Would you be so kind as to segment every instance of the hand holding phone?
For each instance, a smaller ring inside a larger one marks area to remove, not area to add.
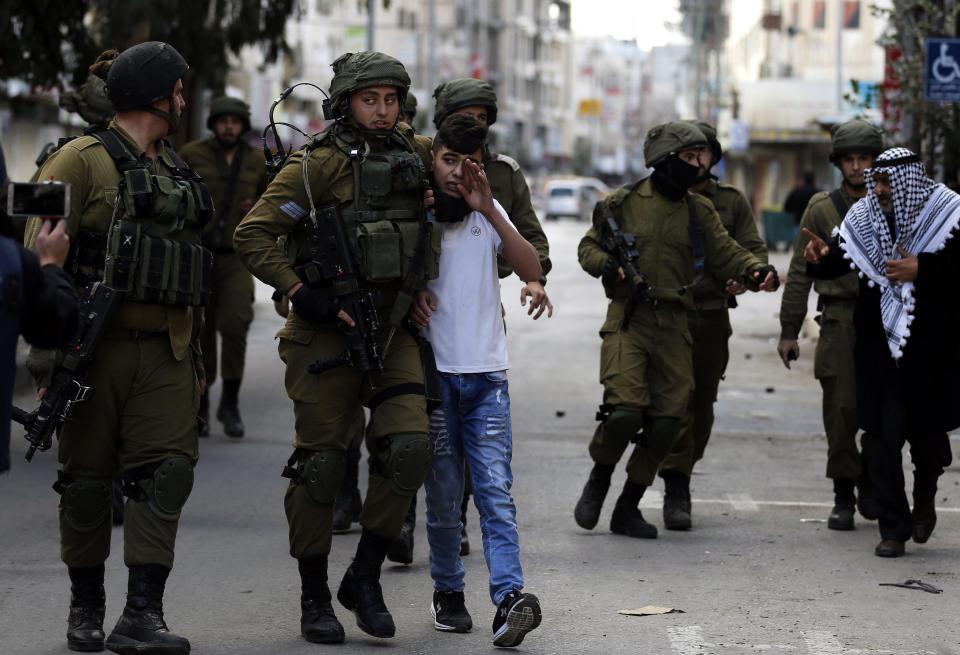
[[[52,264],[62,268],[68,255],[70,246],[70,240],[67,230],[67,222],[59,220],[55,223],[48,220],[44,220],[36,239],[36,251],[41,266]]]

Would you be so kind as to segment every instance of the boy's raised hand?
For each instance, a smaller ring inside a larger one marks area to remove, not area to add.
[[[553,306],[548,297],[542,284],[538,281],[532,281],[525,284],[521,290],[520,301],[522,306],[527,307],[526,299],[530,297],[530,305],[528,311],[528,316],[532,315],[534,320],[539,319],[546,310],[548,318],[551,318],[553,313]],[[537,310],[535,315],[534,310]]]
[[[457,188],[459,193],[471,208],[485,215],[495,211],[492,191],[488,180],[481,166],[472,160],[466,159],[461,162],[463,183],[458,183]]]
[[[428,290],[421,290],[416,293],[412,302],[408,315],[409,320],[417,326],[423,328],[427,326],[433,313],[437,308],[437,299],[435,295]]]

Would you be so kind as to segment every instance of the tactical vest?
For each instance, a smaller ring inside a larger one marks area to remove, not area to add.
[[[78,234],[72,269],[79,274],[79,284],[99,277],[107,285],[123,293],[125,300],[177,306],[204,306],[209,298],[213,258],[211,253],[200,245],[200,230],[213,214],[213,204],[205,182],[170,148],[166,149],[176,165],[172,175],[154,175],[134,156],[116,133],[106,129],[92,133],[106,148],[121,175],[113,214],[108,232],[104,234],[81,228]]]
[[[11,410],[14,379],[16,371],[16,353],[22,308],[23,279],[21,257],[16,244],[12,239],[0,236],[0,474],[10,468],[10,440]]]
[[[429,186],[429,178],[422,159],[407,140],[391,134],[391,149],[382,153],[370,153],[363,143],[351,145],[346,149],[353,171],[353,203],[342,210],[346,236],[360,278],[375,283],[402,282],[413,269],[420,268],[419,279],[434,279],[439,273],[439,257],[442,232],[426,220],[423,199],[424,192]],[[308,152],[327,142],[343,151],[340,144],[329,142],[343,138],[331,130],[318,137],[308,148]]]

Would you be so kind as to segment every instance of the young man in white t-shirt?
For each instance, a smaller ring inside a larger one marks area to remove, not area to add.
[[[439,276],[420,293],[411,310],[411,320],[422,327],[424,337],[432,344],[442,383],[442,405],[430,417],[433,463],[425,481],[430,568],[435,587],[431,610],[436,630],[468,633],[473,623],[464,603],[464,568],[459,556],[465,463],[473,473],[473,489],[482,529],[484,554],[490,574],[490,596],[497,609],[493,623],[493,643],[498,646],[515,646],[542,621],[538,597],[524,593],[515,504],[510,494],[512,441],[507,375],[509,364],[497,269],[497,253],[501,254],[526,283],[521,300],[539,308],[547,298],[539,282],[541,270],[536,249],[518,233],[499,204],[494,199],[481,165],[484,129],[472,116],[456,115],[446,120],[433,141],[433,161],[437,220],[443,232]]]

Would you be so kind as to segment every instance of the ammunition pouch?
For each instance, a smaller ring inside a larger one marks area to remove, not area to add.
[[[182,306],[204,306],[209,300],[213,261],[213,255],[198,243],[187,241],[167,239],[146,234],[148,224],[129,220],[121,220],[114,223],[107,237],[104,277],[105,284],[125,294],[125,299],[149,303]]]
[[[213,258],[200,244],[200,229],[213,213],[213,204],[206,185],[169,146],[167,151],[175,165],[171,175],[154,175],[129,150],[113,131],[106,129],[93,132],[112,158],[121,176],[113,217],[107,235],[103,235],[82,231],[71,267],[77,278],[102,275],[103,282],[124,294],[126,300],[157,304],[184,306],[201,306],[207,303],[210,292]]]

